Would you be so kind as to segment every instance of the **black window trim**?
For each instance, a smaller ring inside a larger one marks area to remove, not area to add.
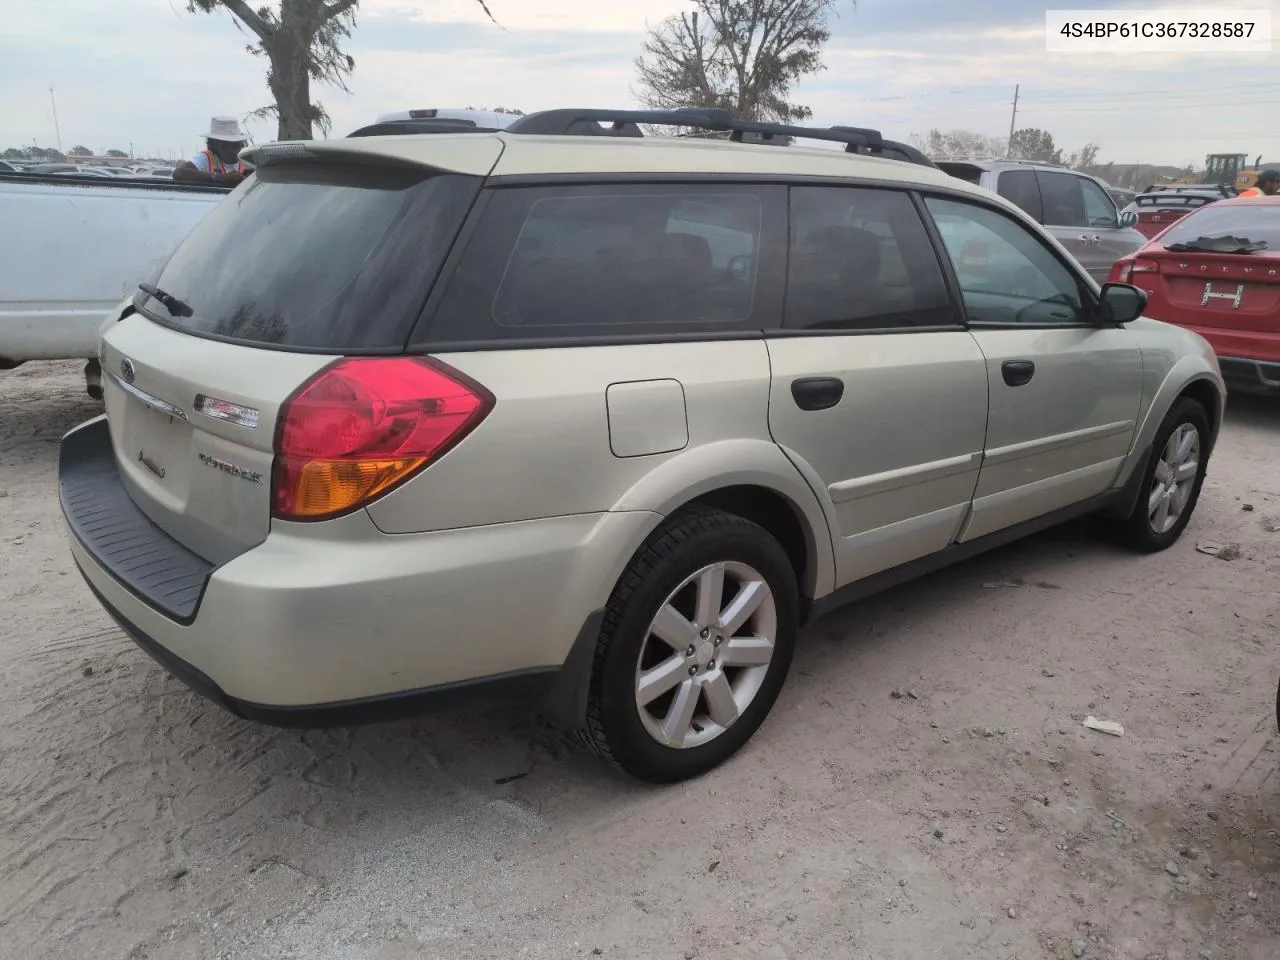
[[[975,330],[1010,330],[1095,329],[1101,326],[1096,318],[1100,301],[1091,277],[1071,259],[1064,259],[1059,250],[1045,241],[1041,234],[1048,230],[1019,208],[1011,211],[971,195],[959,196],[950,191],[921,190],[919,194],[921,205],[928,215],[928,222],[941,245],[941,234],[925,201],[931,197],[970,205],[1004,217],[1027,230],[1042,247],[1076,279],[1083,307],[1089,319],[1072,323],[1025,323],[976,320],[969,317],[963,301],[963,295],[953,263],[948,252],[944,260],[944,267],[954,283],[966,329]]]

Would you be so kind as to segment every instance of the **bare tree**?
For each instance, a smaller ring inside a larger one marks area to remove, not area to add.
[[[1095,168],[1097,164],[1097,156],[1100,149],[1099,145],[1087,142],[1080,152],[1067,155],[1063,161],[1066,166],[1089,173],[1095,173]]]
[[[278,121],[278,140],[311,139],[314,125],[327,133],[329,120],[322,104],[312,102],[310,85],[313,80],[349,91],[345,81],[355,67],[354,59],[342,49],[355,25],[355,10],[360,0],[280,0],[273,6],[261,6],[255,10],[244,0],[187,0],[189,11],[210,13],[223,8],[235,17],[238,25],[247,30],[257,39],[246,48],[253,55],[266,57],[269,62],[267,80],[274,102],[252,113],[256,116],[275,116]],[[496,22],[485,0],[476,0],[489,18]]]
[[[910,138],[912,143],[932,158],[961,157],[1000,157],[1007,151],[1007,141],[1002,138],[960,129],[947,131],[932,129],[927,136],[914,135]]]
[[[693,0],[694,10],[670,17],[650,29],[642,56],[636,60],[643,104],[656,109],[672,109],[684,107],[725,108],[743,119],[785,122],[803,120],[813,115],[809,107],[789,101],[794,82],[823,68],[820,51],[830,36],[826,21],[837,0]]]

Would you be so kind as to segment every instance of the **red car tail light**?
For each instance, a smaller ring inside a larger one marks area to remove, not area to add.
[[[1151,273],[1159,273],[1159,264],[1155,261],[1140,259],[1125,261],[1120,261],[1116,265],[1118,271],[1116,283],[1130,283],[1134,274]]]
[[[344,358],[322,370],[296,390],[283,405],[277,419],[272,484],[272,515],[279,519],[302,521],[328,519],[357,509],[401,484],[444,455],[483,420],[494,407],[494,397],[479,384],[432,358]]]

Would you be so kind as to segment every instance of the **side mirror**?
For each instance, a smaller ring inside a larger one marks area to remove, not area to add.
[[[1148,297],[1145,291],[1133,285],[1120,283],[1105,283],[1101,288],[1098,316],[1100,322],[1108,324],[1123,324],[1141,317],[1148,303]]]
[[[1119,223],[1122,228],[1131,228],[1137,225],[1139,221],[1138,215],[1131,211],[1124,211],[1119,214]]]

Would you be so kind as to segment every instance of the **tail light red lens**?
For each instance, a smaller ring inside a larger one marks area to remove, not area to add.
[[[481,422],[494,406],[494,398],[485,388],[433,358],[344,358],[325,368],[299,388],[283,405],[277,419],[272,496],[274,517],[287,520],[322,520],[345,514],[396,488],[446,453]]]
[[[1117,272],[1117,278],[1115,282],[1124,283],[1132,283],[1134,275],[1140,274],[1159,273],[1159,264],[1155,261],[1140,259],[1121,261],[1116,264]]]

